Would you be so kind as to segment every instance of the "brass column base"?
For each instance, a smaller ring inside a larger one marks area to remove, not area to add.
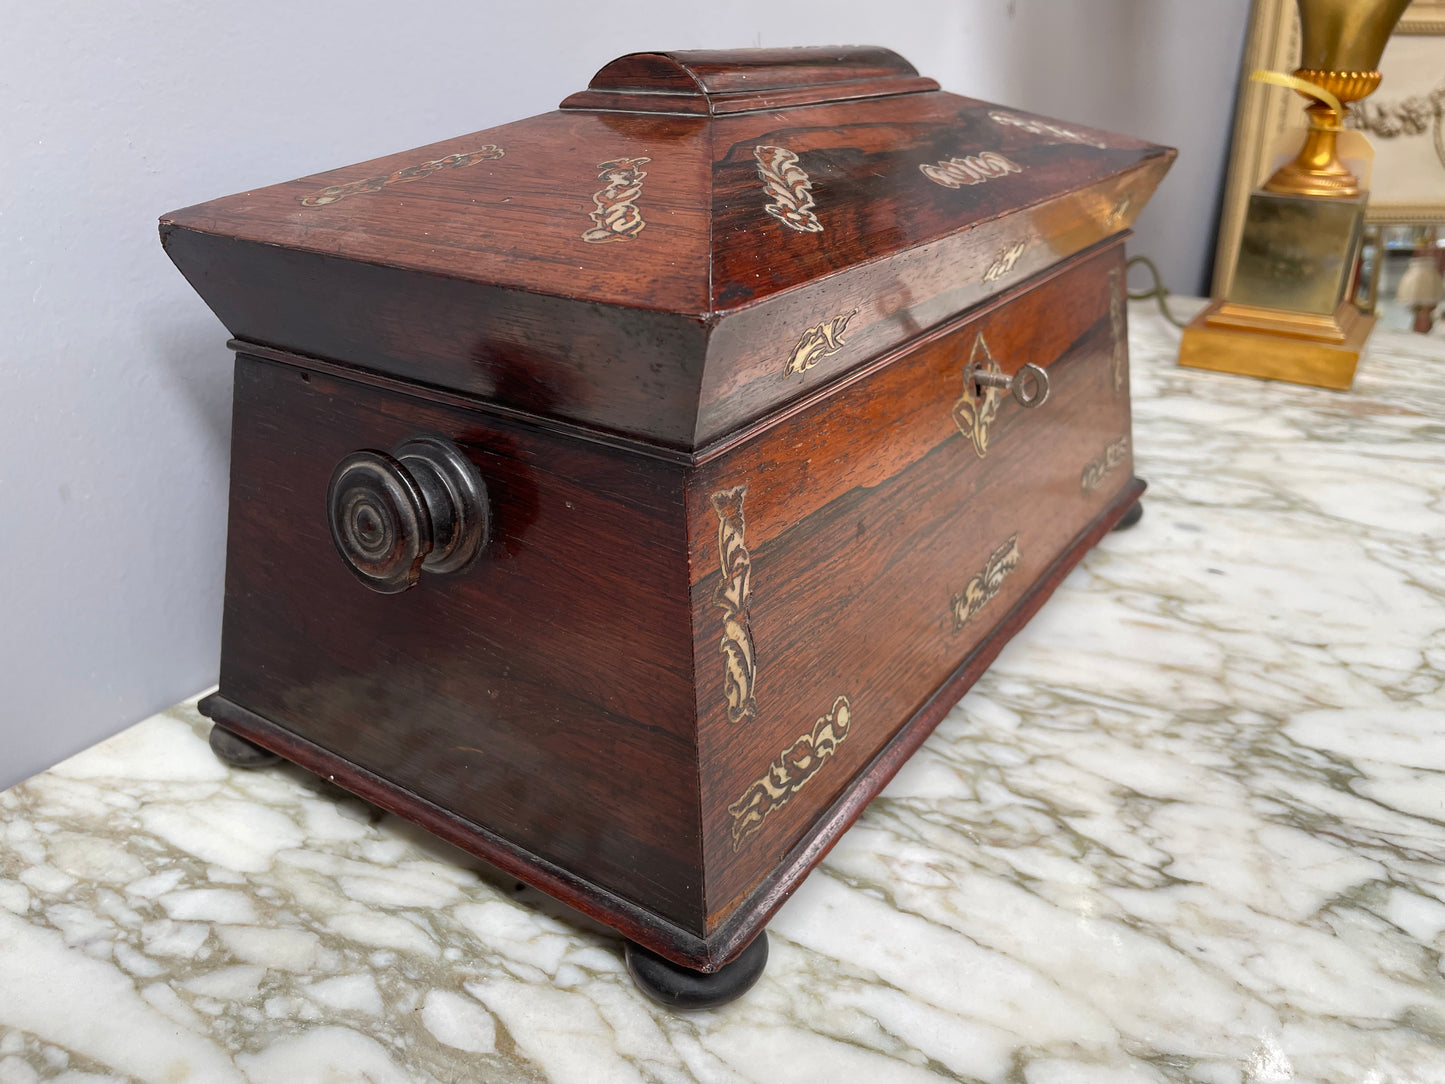
[[[1210,327],[1247,331],[1259,331],[1290,338],[1306,339],[1335,344],[1346,343],[1354,333],[1356,325],[1364,317],[1350,301],[1342,301],[1330,314],[1318,314],[1239,303],[1225,299],[1210,306],[1202,316]]]
[[[1240,306],[1215,300],[1184,329],[1178,365],[1347,391],[1352,385],[1358,360],[1375,321],[1375,317],[1358,315],[1351,305],[1348,312],[1338,312],[1332,322],[1343,332],[1340,341],[1323,341],[1317,329],[1314,335],[1292,323],[1300,315],[1280,312],[1280,320],[1269,321],[1268,314],[1276,310],[1255,309],[1251,318],[1241,319]]]

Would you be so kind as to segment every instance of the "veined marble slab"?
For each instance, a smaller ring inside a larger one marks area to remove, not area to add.
[[[1151,482],[1143,524],[1093,551],[771,924],[772,962],[754,992],[718,1012],[676,1017],[645,1002],[623,972],[617,939],[397,821],[292,768],[231,772],[212,758],[190,701],[0,795],[0,1084],[121,1081],[286,1084],[435,1081],[902,1082],[948,1079],[1020,1084],[1334,1081],[1445,1082],[1445,430],[1445,342],[1379,332],[1351,395],[1173,368],[1178,332],[1136,307],[1132,333],[1138,471]]]

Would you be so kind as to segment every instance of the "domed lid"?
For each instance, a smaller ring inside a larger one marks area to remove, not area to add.
[[[161,219],[166,251],[239,339],[461,390],[515,410],[689,451],[969,306],[1129,226],[1173,157],[1163,148],[941,92],[896,53],[876,48],[634,53],[611,63],[556,111],[430,146],[192,207]],[[819,329],[830,364],[795,357],[808,330]]]

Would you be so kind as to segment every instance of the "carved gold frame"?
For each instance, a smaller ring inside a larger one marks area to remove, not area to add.
[[[1445,199],[1425,201],[1372,201],[1365,212],[1368,225],[1413,225],[1445,222]],[[1445,36],[1445,0],[1415,0],[1407,9],[1396,28],[1393,36]],[[1388,81],[1382,92],[1388,94]]]
[[[1430,35],[1445,35],[1445,0],[1415,0],[1401,19],[1395,31],[1396,34]]]

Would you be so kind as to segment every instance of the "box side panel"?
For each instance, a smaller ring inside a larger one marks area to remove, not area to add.
[[[681,468],[317,372],[242,355],[237,362],[232,489],[221,691],[226,698],[358,766],[682,927],[701,929],[700,843]],[[493,538],[475,567],[450,577],[423,572],[419,585],[398,595],[372,591],[348,570],[328,534],[327,487],[337,462],[359,448],[389,451],[405,438],[428,433],[449,437],[474,461],[489,491]]]
[[[701,467],[688,496],[693,526],[693,595],[709,931],[717,931],[815,829],[822,812],[850,788],[872,758],[950,677],[1069,546],[1132,482],[1121,244],[1076,261],[1058,274],[789,417]],[[1052,391],[1043,406],[1025,410],[1003,392],[981,398],[964,389],[964,366],[991,361],[1008,376],[1028,361],[1047,369]]]

